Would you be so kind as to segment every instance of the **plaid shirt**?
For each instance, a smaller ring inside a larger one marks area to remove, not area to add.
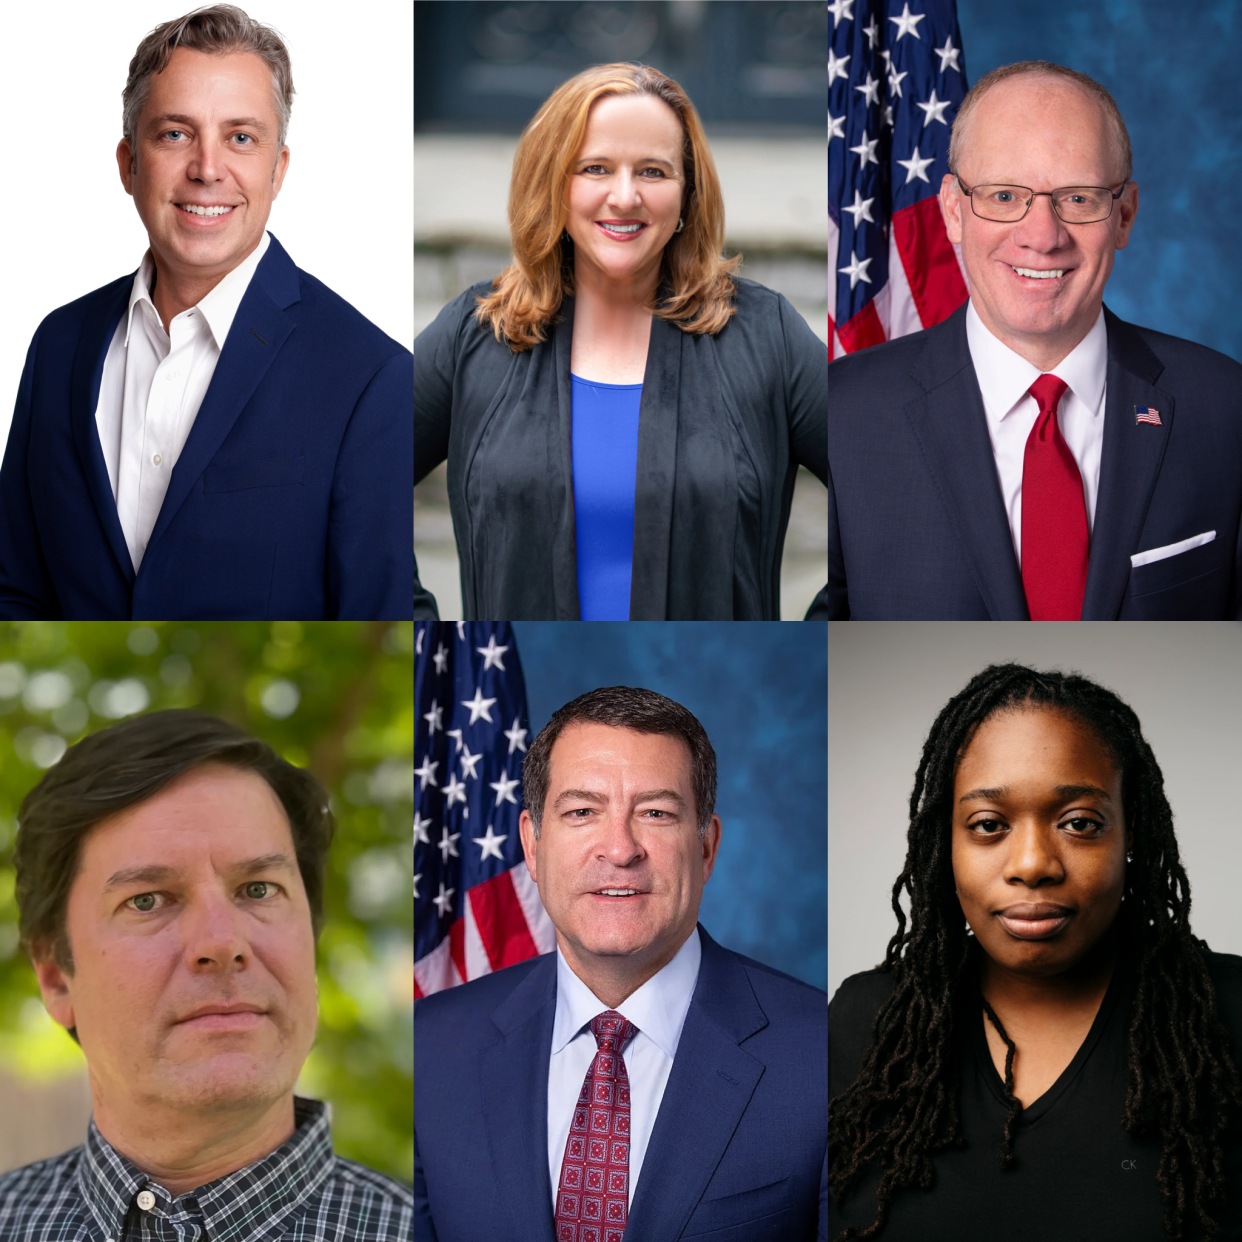
[[[91,1122],[84,1146],[0,1176],[0,1242],[413,1242],[413,1197],[411,1189],[378,1173],[334,1155],[324,1103],[295,1098],[295,1135],[263,1159],[175,1199],[111,1146]],[[149,1194],[155,1201],[146,1211],[139,1203]]]

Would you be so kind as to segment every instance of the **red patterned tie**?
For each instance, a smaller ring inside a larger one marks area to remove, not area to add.
[[[608,1010],[594,1018],[589,1025],[597,1043],[597,1051],[582,1087],[567,1140],[558,1187],[556,1215],[556,1242],[622,1242],[628,1216],[630,1121],[630,1091],[622,1053],[638,1029],[615,1010]]]
[[[1039,414],[1026,443],[1022,484],[1021,567],[1024,590],[1031,620],[1078,620],[1081,616],[1088,566],[1088,534],[1082,478],[1057,424],[1057,407],[1068,386],[1064,381],[1049,373],[1040,376],[1029,388],[1039,405]]]

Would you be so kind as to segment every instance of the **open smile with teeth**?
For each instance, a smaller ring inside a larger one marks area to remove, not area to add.
[[[647,226],[642,223],[628,223],[624,224],[601,221],[595,222],[606,231],[625,234],[634,234]]]
[[[234,210],[234,206],[203,206],[191,204],[177,204],[181,209],[187,213],[203,217],[215,217],[224,215]]]
[[[1021,276],[1039,279],[1046,279],[1063,277],[1068,269],[1057,269],[1041,270],[1015,266],[1011,265],[1016,273]]]
[[[609,889],[597,890],[595,895],[600,895],[610,897],[628,897],[641,895],[640,890],[610,888]]]

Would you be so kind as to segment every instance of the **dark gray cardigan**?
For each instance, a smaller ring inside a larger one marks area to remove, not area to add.
[[[630,620],[779,620],[779,574],[796,468],[803,464],[826,484],[827,349],[783,296],[747,279],[737,279],[736,314],[716,336],[689,334],[659,317],[653,319],[640,409]],[[450,503],[461,568],[463,619],[579,619],[572,478],[570,365],[574,299],[567,297],[546,341],[517,355],[472,317],[477,298],[491,287],[483,281],[447,305],[415,341],[415,482],[447,458]],[[826,586],[807,615],[826,618]],[[424,594],[421,615],[429,616],[429,596]]]

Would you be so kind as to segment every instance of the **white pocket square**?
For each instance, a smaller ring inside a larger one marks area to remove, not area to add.
[[[1140,552],[1131,556],[1132,567],[1136,568],[1178,555],[1191,549],[1205,545],[1215,540],[1217,532],[1209,531],[1169,545]]]

